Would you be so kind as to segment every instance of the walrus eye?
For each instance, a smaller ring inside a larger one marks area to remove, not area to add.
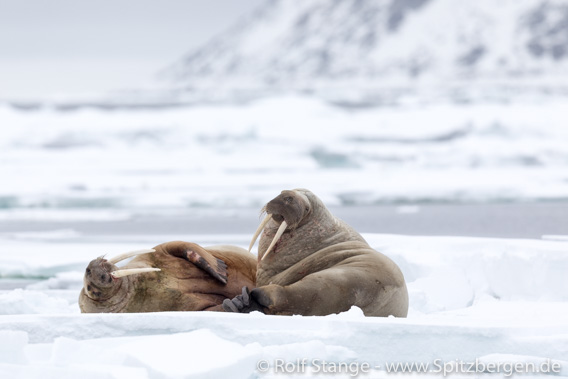
[[[107,275],[103,274],[99,277],[102,278],[100,279],[104,281],[106,278],[106,276]]]
[[[89,268],[86,269],[86,274],[89,275],[91,275],[91,269]]]

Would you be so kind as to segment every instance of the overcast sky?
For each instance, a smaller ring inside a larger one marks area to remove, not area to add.
[[[261,0],[101,0],[97,1],[77,0],[0,0],[0,99],[31,99],[45,96],[89,93],[122,88],[134,88],[140,83],[151,80],[156,72],[172,63],[192,49],[200,45],[235,22],[241,16],[251,11],[260,4]]]

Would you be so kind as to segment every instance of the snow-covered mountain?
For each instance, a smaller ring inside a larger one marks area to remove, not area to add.
[[[186,56],[166,71],[166,76],[180,88],[221,91],[225,89],[256,90],[329,90],[345,88],[371,89],[375,88],[421,84],[427,85],[471,83],[527,83],[559,86],[561,77],[568,83],[568,0],[562,0],[320,0],[272,0],[223,34]]]

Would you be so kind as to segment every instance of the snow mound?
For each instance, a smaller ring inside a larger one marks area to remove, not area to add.
[[[5,315],[28,314],[38,314],[77,313],[77,304],[70,304],[64,299],[55,296],[51,296],[44,292],[17,289],[8,292],[4,291],[0,292],[0,314]]]

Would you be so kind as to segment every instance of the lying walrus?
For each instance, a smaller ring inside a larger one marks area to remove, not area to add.
[[[161,244],[152,249],[136,251],[123,254],[108,260],[100,257],[90,262],[84,275],[84,286],[79,297],[79,305],[82,313],[115,312],[200,311],[223,311],[221,304],[224,299],[232,298],[241,292],[242,286],[255,286],[256,258],[244,249],[233,246],[214,246],[204,248],[194,243],[176,241]],[[115,264],[132,256],[137,256],[120,270]]]
[[[406,317],[408,309],[408,294],[403,275],[397,265],[386,256],[372,249],[361,236],[349,225],[333,216],[320,200],[310,191],[303,189],[284,191],[262,209],[268,214],[255,233],[249,250],[264,227],[264,231],[260,239],[256,283],[258,287],[249,294],[247,289],[243,289],[243,293],[232,300],[224,300],[224,310],[236,312],[249,312],[253,310],[260,310],[268,314],[293,315],[325,315],[345,311],[354,305],[362,309],[366,316],[393,316]]]

